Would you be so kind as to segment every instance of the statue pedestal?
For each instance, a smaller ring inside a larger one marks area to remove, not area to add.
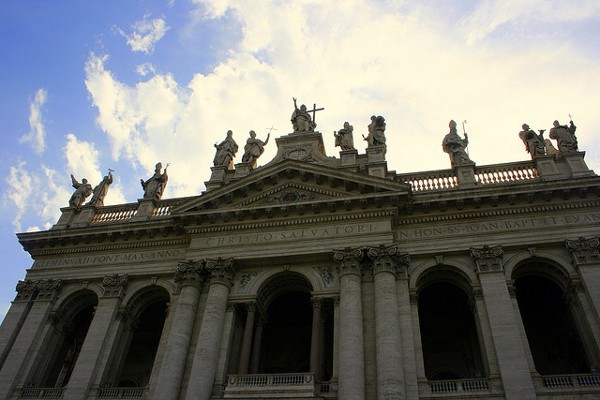
[[[366,149],[367,159],[366,168],[369,175],[384,178],[387,173],[387,163],[385,159],[386,150],[386,146],[371,146]]]
[[[459,188],[472,188],[476,187],[476,181],[474,172],[475,168],[475,164],[473,163],[471,164],[460,165],[453,168],[455,174],[457,178]]]
[[[557,154],[556,160],[557,164],[564,164],[566,167],[570,178],[576,178],[590,176],[595,176],[594,172],[587,166],[584,160],[585,152],[572,152],[574,153]]]
[[[559,179],[563,178],[563,174],[559,170],[555,162],[555,156],[539,156],[534,159],[538,173],[543,181],[547,181]]]
[[[351,150],[344,150],[340,151],[341,167],[346,170],[358,171],[359,166],[358,163],[358,152],[355,148]]]
[[[206,189],[209,190],[215,189],[221,187],[225,182],[225,177],[228,171],[228,166],[215,166],[211,168],[211,176],[209,181],[205,182]]]
[[[93,218],[96,213],[96,207],[92,205],[86,205],[82,206],[79,212],[75,214],[75,217],[71,227],[77,228],[82,227],[89,227]]]
[[[236,178],[240,178],[249,175],[252,171],[253,169],[251,164],[247,162],[242,162],[235,165],[235,167],[234,179]]]
[[[137,221],[150,219],[154,210],[156,206],[154,199],[138,199],[138,205],[137,212],[135,216],[131,218],[131,221]]]
[[[57,222],[51,229],[65,229],[69,227],[76,213],[76,209],[72,207],[65,207],[60,209],[62,213]]]

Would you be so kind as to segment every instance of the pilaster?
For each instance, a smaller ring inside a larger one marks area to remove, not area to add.
[[[16,288],[17,294],[2,322],[0,326],[0,370],[8,354],[17,337],[30,310],[36,293],[36,281],[26,280],[17,282]]]
[[[525,348],[527,344],[521,338],[519,326],[522,322],[519,316],[515,313],[506,283],[503,262],[503,250],[501,246],[491,247],[485,246],[481,248],[471,248],[471,256],[475,263],[489,320],[500,372],[502,378],[506,399],[535,399],[536,395],[532,378],[527,360]]]

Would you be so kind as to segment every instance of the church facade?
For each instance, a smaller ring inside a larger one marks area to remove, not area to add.
[[[266,166],[254,167],[266,143],[251,135],[243,162],[233,165],[237,144],[223,142],[203,194],[187,198],[165,199],[150,195],[134,203],[111,206],[94,204],[64,207],[59,221],[48,231],[18,234],[18,239],[35,261],[16,288],[17,295],[0,328],[0,399],[124,399],[358,399],[598,399],[600,393],[600,179],[585,164],[583,151],[562,149],[553,154],[532,154],[532,161],[480,166],[468,159],[466,139],[455,138],[453,130],[443,141],[452,163],[451,169],[401,174],[387,169],[384,120],[374,119],[367,154],[359,154],[340,130],[340,157],[327,157],[321,135],[305,109],[296,107],[293,133],[276,138],[277,154]],[[168,176],[157,165],[156,180],[145,181],[144,188],[154,186],[162,193]]]

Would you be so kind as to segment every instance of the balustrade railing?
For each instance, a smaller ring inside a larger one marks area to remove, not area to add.
[[[241,375],[229,375],[228,380],[228,385],[233,386],[294,386],[310,384],[314,384],[314,374],[304,374],[301,373],[297,374],[263,374]]]
[[[532,161],[523,162],[500,164],[478,167],[475,168],[475,178],[478,184],[486,185],[510,183],[520,181],[534,180],[539,179],[539,175],[537,169]]]
[[[92,218],[92,223],[115,222],[123,222],[129,220],[136,215],[137,211],[138,203],[131,203],[115,206],[108,206],[99,208],[96,212]]]
[[[466,379],[464,380],[453,380],[433,381],[429,381],[432,393],[443,393],[466,392],[471,392],[490,391],[490,384],[488,379]]]
[[[100,399],[112,400],[115,399],[140,399],[145,397],[146,393],[146,388],[134,388],[115,387],[111,388],[98,388],[96,397]]]
[[[458,186],[457,179],[452,170],[441,170],[437,171],[428,171],[419,173],[403,175],[399,175],[397,179],[410,185],[413,192],[440,190],[444,190],[456,188]]]
[[[571,375],[555,375],[551,376],[547,375],[541,377],[542,381],[544,387],[552,389],[573,388],[600,387],[600,374],[573,374]]]
[[[64,392],[64,388],[23,388],[20,390],[19,397],[21,399],[62,399]]]

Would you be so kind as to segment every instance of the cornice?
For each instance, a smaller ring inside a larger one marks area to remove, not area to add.
[[[180,239],[176,239],[127,243],[111,244],[91,246],[60,248],[48,249],[44,248],[37,250],[29,250],[29,252],[33,257],[62,255],[77,254],[92,252],[111,251],[138,249],[173,246],[187,246],[190,242],[190,238],[182,238]]]

